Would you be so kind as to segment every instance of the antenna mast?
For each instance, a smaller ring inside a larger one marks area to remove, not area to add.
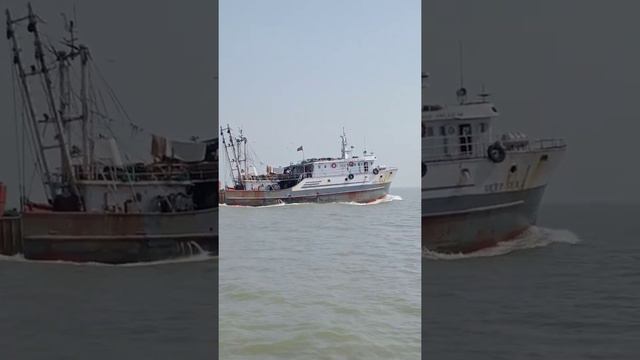
[[[463,46],[462,41],[459,41],[459,66],[460,86],[459,88],[456,92],[457,97],[460,104],[464,104],[466,101],[467,90],[464,86],[464,75],[463,52]]]
[[[343,134],[340,136],[341,140],[341,157],[342,159],[346,159],[348,157],[346,156],[347,150],[347,142],[346,133],[344,127],[343,128]]]
[[[460,88],[464,88],[464,60],[463,55],[464,57],[463,49],[463,45],[462,41],[459,41],[459,68],[460,84]]]

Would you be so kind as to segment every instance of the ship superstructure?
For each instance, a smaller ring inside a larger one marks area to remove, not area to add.
[[[489,94],[482,92],[476,100],[467,100],[467,90],[462,86],[457,92],[458,103],[453,105],[423,105],[422,114],[422,247],[426,250],[448,253],[470,252],[516,237],[536,222],[538,208],[549,179],[563,157],[567,144],[561,139],[532,140],[520,132],[511,132],[495,136],[494,124],[500,113],[495,105],[488,100]],[[423,84],[427,77],[426,73],[423,77]]]
[[[341,151],[339,157],[310,158],[285,166],[277,167],[267,166],[264,172],[259,174],[247,157],[248,139],[241,133],[236,137],[229,126],[221,129],[220,134],[231,176],[233,185],[224,189],[221,199],[225,204],[254,206],[269,205],[280,203],[311,202],[334,202],[349,201],[365,203],[374,201],[387,195],[392,181],[397,172],[396,168],[377,164],[377,156],[364,150],[361,155],[354,155],[354,147],[348,144],[346,132],[340,136]]]

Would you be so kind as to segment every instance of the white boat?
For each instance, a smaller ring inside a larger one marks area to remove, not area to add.
[[[422,105],[422,246],[424,250],[446,253],[467,253],[513,239],[536,223],[538,209],[551,176],[561,161],[567,148],[563,139],[547,139],[533,140],[518,131],[495,136],[494,127],[500,111],[488,100],[489,94],[480,93],[477,100],[467,101],[467,89],[462,87],[457,91],[458,103],[451,105]],[[423,83],[428,77],[423,74]]]

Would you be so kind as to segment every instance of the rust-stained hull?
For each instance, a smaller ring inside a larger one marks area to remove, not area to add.
[[[427,204],[423,203],[422,230],[422,247],[427,250],[442,253],[468,253],[493,246],[500,242],[507,241],[515,238],[536,223],[537,213],[544,191],[545,187],[541,186],[533,189],[488,195],[473,195],[440,200],[448,203]],[[447,209],[436,213],[435,209]],[[434,209],[429,213],[429,208]],[[427,202],[435,200],[423,200]]]
[[[6,198],[6,186],[2,183],[0,181],[0,217],[3,216],[5,210]]]
[[[69,213],[58,212],[46,213],[24,213],[20,220],[21,240],[18,252],[13,245],[13,252],[22,253],[25,258],[35,260],[57,260],[81,262],[95,262],[115,264],[164,260],[205,252],[214,255],[218,255],[217,208],[207,210],[179,213],[131,214]]]
[[[388,194],[391,183],[380,183],[336,190],[333,189],[320,191],[316,190],[296,191],[286,190],[264,191],[231,190],[227,189],[222,192],[220,198],[225,204],[235,206],[264,206],[281,204],[300,203],[325,203],[346,202],[367,203],[375,201],[384,197]]]

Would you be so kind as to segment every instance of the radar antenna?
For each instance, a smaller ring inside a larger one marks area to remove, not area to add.
[[[491,96],[491,94],[490,93],[486,91],[484,82],[481,86],[481,91],[478,95],[481,99],[482,102],[485,103],[487,102],[487,98]]]

